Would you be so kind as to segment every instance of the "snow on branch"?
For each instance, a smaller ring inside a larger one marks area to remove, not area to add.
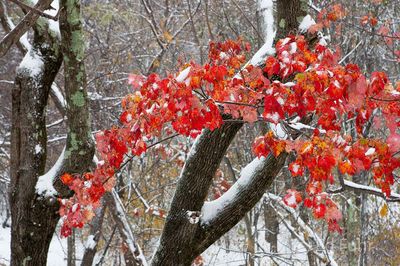
[[[309,14],[304,17],[299,26],[299,29],[301,33],[303,33],[307,32],[310,27],[316,24],[315,20],[314,20]]]
[[[276,33],[274,30],[273,2],[272,0],[259,0],[259,8],[263,18],[263,22],[264,45],[255,53],[250,61],[250,64],[256,66],[261,65],[265,59],[266,56],[275,54],[275,50],[273,44],[275,37]]]
[[[114,218],[121,236],[126,243],[130,251],[140,265],[147,266],[147,262],[145,257],[140,247],[137,243],[134,236],[127,218],[126,215],[125,209],[117,192],[113,189],[109,198],[110,201],[115,209],[116,215],[113,215]]]
[[[13,44],[19,41],[22,35],[26,33],[36,22],[40,15],[38,13],[31,10],[24,17],[19,24],[14,27],[8,34],[4,36],[0,42],[0,56],[4,56]],[[51,0],[39,0],[33,8],[37,10],[43,11],[51,4]]]
[[[263,158],[257,158],[255,159],[245,167],[241,171],[240,177],[229,190],[216,200],[205,202],[201,210],[201,223],[206,224],[210,223],[218,214],[222,210],[236,198],[240,190],[248,184],[252,177],[257,171],[257,169],[262,167],[265,160],[264,156]]]
[[[391,193],[390,197],[386,197],[386,195],[378,188],[360,184],[347,180],[343,180],[343,187],[336,190],[332,190],[328,192],[331,193],[338,193],[343,191],[347,189],[350,190],[361,193],[365,193],[377,196],[385,199],[390,202],[395,202],[400,201],[400,194],[392,192]]]
[[[42,74],[44,67],[44,62],[41,55],[39,54],[37,50],[31,47],[26,54],[20,64],[17,71],[20,72],[24,72],[33,78],[37,78],[38,76]]]
[[[57,195],[57,192],[53,185],[55,179],[58,175],[61,169],[62,169],[65,151],[65,146],[64,148],[56,162],[50,170],[45,174],[41,176],[40,175],[36,184],[36,193],[41,196],[48,197],[53,197]]]

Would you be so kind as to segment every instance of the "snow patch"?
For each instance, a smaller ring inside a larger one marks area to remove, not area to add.
[[[188,67],[186,68],[180,72],[178,76],[176,77],[176,81],[179,82],[184,82],[186,78],[187,78],[190,71],[191,67]]]
[[[229,190],[216,200],[205,202],[201,210],[201,224],[207,224],[214,219],[221,210],[222,210],[230,203],[234,200],[241,189],[247,185],[255,173],[262,167],[265,160],[265,156],[260,158],[256,158],[245,167],[241,170],[241,176],[233,185]]]
[[[292,169],[293,173],[298,173],[298,171],[300,167],[300,165],[298,164],[293,164]]]
[[[28,71],[28,72],[31,77],[36,77],[43,73],[44,63],[42,57],[36,51],[31,48],[26,54],[20,64],[17,71]]]
[[[299,30],[304,33],[305,31],[306,33],[308,29],[312,26],[316,24],[316,23],[313,18],[309,15],[306,15],[303,19],[299,26]]]
[[[42,152],[42,148],[40,144],[37,144],[35,147],[35,154],[38,154]]]
[[[62,164],[64,157],[65,149],[65,147],[56,162],[53,166],[46,174],[39,177],[35,187],[36,189],[36,193],[39,195],[47,197],[52,197],[56,195],[57,195],[57,191],[55,189],[53,185],[54,180],[56,177],[62,166]]]
[[[88,249],[92,249],[92,251],[95,247],[97,243],[96,242],[94,239],[94,235],[89,235],[85,244],[85,247]]]
[[[365,153],[365,156],[367,156],[371,155],[375,153],[375,148],[371,148],[373,147],[369,148]]]

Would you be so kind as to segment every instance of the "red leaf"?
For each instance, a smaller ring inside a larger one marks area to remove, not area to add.
[[[288,206],[294,208],[296,208],[299,203],[302,202],[302,198],[301,193],[296,190],[292,189],[288,189],[290,190],[287,190],[287,193],[283,199],[284,203]]]
[[[320,219],[325,217],[326,210],[326,206],[323,204],[319,204],[314,208],[313,212],[314,216],[316,219]]]
[[[63,183],[64,184],[68,186],[72,184],[72,182],[75,178],[71,175],[67,173],[65,173],[60,177],[61,179],[61,180]]]

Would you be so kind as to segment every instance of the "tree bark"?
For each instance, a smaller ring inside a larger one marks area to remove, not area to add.
[[[50,182],[56,182],[60,198],[70,195],[69,189],[62,185],[58,177],[62,172],[83,173],[91,164],[94,151],[94,147],[90,129],[86,92],[85,75],[83,61],[83,52],[84,46],[80,12],[78,1],[61,1],[60,6],[62,15],[60,19],[61,25],[63,56],[60,51],[60,43],[59,36],[50,30],[46,19],[40,18],[34,28],[34,39],[31,49],[26,56],[28,60],[22,62],[18,70],[12,96],[11,166],[10,200],[12,221],[11,238],[11,265],[46,265],[49,245],[59,218],[58,210],[59,206],[56,198],[37,194],[36,189],[38,178],[44,174],[46,162],[46,146],[47,142],[45,118],[45,112],[50,89],[61,65],[64,55],[65,84],[68,107],[66,112],[68,120],[68,135],[66,149],[62,164],[56,176],[52,176]],[[35,64],[26,64],[33,60]]]
[[[276,37],[279,39],[284,38],[290,34],[296,34],[298,30],[298,26],[299,24],[307,13],[308,5],[306,0],[277,0],[277,33]]]
[[[44,49],[42,44],[46,43],[40,35],[36,32],[33,46],[26,56],[36,56],[40,54],[43,61],[43,68],[37,75],[33,75],[31,70],[22,66],[18,70],[14,88],[12,92],[12,121],[11,144],[11,170],[10,201],[12,222],[11,239],[11,265],[45,265],[47,260],[47,251],[56,225],[59,218],[57,201],[45,199],[36,194],[35,186],[39,176],[44,174],[46,161],[46,144],[47,140],[45,118],[45,111],[50,87],[61,65],[61,56],[56,50]]]
[[[215,173],[230,143],[242,125],[241,123],[228,123],[222,124],[222,127],[213,131],[206,130],[199,136],[191,150],[190,154],[181,173],[175,194],[172,201],[158,248],[153,258],[152,265],[190,265],[191,261],[199,254],[196,250],[196,242],[195,233],[199,224],[191,224],[187,216],[187,211],[200,212]]]

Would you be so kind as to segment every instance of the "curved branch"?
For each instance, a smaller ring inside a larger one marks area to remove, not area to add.
[[[240,123],[228,123],[223,124],[220,128],[213,131],[205,130],[197,138],[191,149],[190,153],[180,176],[176,191],[173,198],[162,235],[160,240],[160,244],[153,258],[152,265],[183,265],[190,264],[193,258],[195,245],[192,245],[198,241],[194,238],[197,225],[189,223],[187,213],[199,213],[206,197],[214,175],[226,151],[235,135],[242,126]]]
[[[202,214],[201,225],[198,230],[196,237],[202,239],[198,248],[198,253],[202,252],[240,221],[247,212],[251,210],[254,206],[262,197],[277,175],[280,171],[286,161],[287,153],[284,152],[276,158],[270,154],[267,158],[255,159],[241,171],[241,176],[229,190],[221,197],[213,201],[205,203],[202,209]]]

